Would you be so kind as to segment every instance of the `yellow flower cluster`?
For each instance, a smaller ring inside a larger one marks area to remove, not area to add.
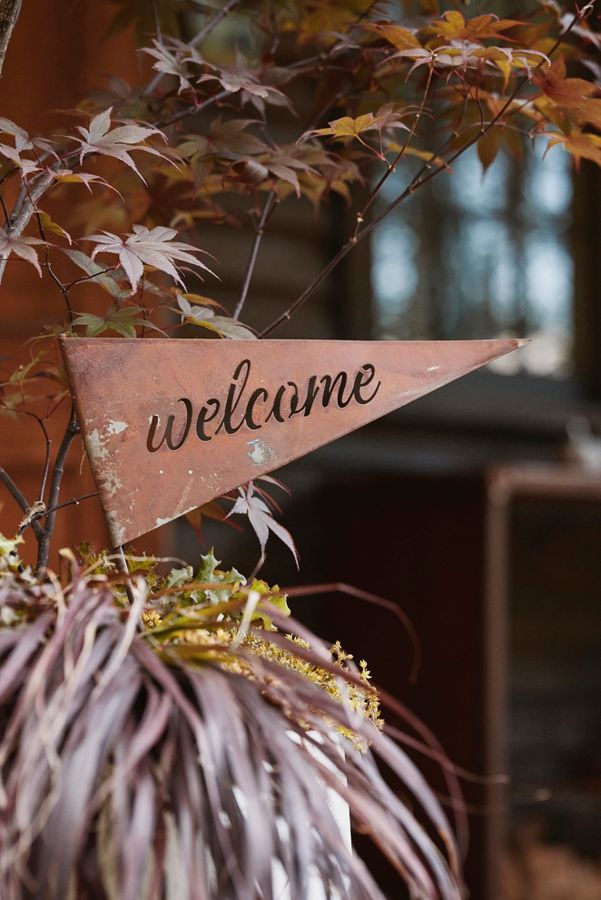
[[[358,674],[365,687],[350,683],[322,666],[312,663],[296,652],[296,648],[303,650],[311,649],[305,641],[293,635],[285,635],[290,642],[290,649],[281,647],[269,639],[268,632],[264,636],[255,629],[246,634],[240,645],[242,650],[294,671],[323,690],[337,701],[348,703],[353,710],[379,727],[383,724],[380,713],[380,705],[377,693],[369,685],[371,676],[364,659],[360,661]],[[163,644],[164,648],[176,653],[181,652],[189,663],[195,658],[200,662],[209,659],[231,672],[256,680],[260,677],[243,653],[239,653],[232,645],[238,634],[239,622],[226,622],[213,628],[195,627],[184,627],[170,633],[169,637]],[[351,654],[346,653],[338,641],[330,649],[334,666],[341,668],[341,673],[351,671],[348,664],[353,658]],[[149,629],[160,627],[162,623],[161,616],[155,611],[148,611],[142,616],[145,627]],[[338,729],[360,749],[364,749],[364,743],[350,728]],[[265,677],[266,687],[273,676]],[[191,658],[189,651],[194,648],[195,652]]]

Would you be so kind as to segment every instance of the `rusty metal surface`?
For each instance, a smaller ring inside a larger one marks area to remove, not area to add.
[[[255,341],[61,338],[61,345],[82,431],[114,546],[121,545],[252,479],[275,469],[517,348],[519,340],[380,342],[277,340]]]

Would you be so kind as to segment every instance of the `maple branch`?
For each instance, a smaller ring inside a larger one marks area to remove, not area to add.
[[[89,493],[63,502],[46,510],[45,516],[72,505],[78,505],[82,502],[93,497],[98,496],[98,491],[94,491]]]
[[[153,16],[155,24],[155,29],[158,40],[162,42],[162,30],[159,11],[158,9],[157,0],[152,0],[152,6]]]
[[[537,66],[518,81],[514,89],[498,111],[489,122],[481,126],[476,134],[446,160],[442,161],[436,168],[430,169],[432,161],[439,153],[432,154],[430,160],[423,165],[405,188],[380,214],[354,233],[293,303],[259,334],[260,339],[266,337],[289,320],[307,301],[356,244],[370,234],[380,222],[418,189],[430,181],[443,171],[447,171],[454,162],[475,144],[509,112],[509,116],[515,115],[520,109],[511,111],[510,108],[526,84],[530,81],[532,74],[539,70],[545,62],[542,58]],[[595,1],[595,0],[575,13],[572,21],[560,34],[548,54],[548,58],[554,54],[577,24],[589,15]]]
[[[34,413],[26,410],[24,412],[26,416],[34,419],[42,431],[45,442],[45,454],[42,478],[38,498],[39,502],[43,502],[49,471],[50,462],[51,446],[52,442],[49,435],[46,427],[42,418]]]
[[[11,234],[18,236],[22,234],[29,223],[36,209],[38,202],[48,189],[54,183],[54,173],[51,169],[40,175],[33,183],[31,190],[21,201],[16,203],[14,214],[15,218],[12,222],[11,229]],[[2,283],[8,259],[8,256],[0,259],[0,284]]]
[[[226,4],[211,17],[194,37],[188,42],[190,47],[197,47],[211,32],[234,8],[240,4],[241,0],[230,0]],[[151,80],[143,92],[143,96],[148,96],[153,92],[166,75],[159,71]],[[157,27],[157,37],[161,40],[160,30]]]
[[[261,215],[255,229],[255,235],[247,267],[240,297],[233,314],[233,319],[239,319],[241,313],[249,290],[266,224],[274,209],[276,204],[276,192],[273,188],[268,194],[265,201]]]
[[[40,214],[36,211],[36,217],[38,228],[41,238],[44,242],[44,266],[47,270],[55,284],[56,284],[62,295],[66,306],[69,322],[72,323],[74,317],[69,295],[69,287],[63,284],[55,272],[50,262],[49,249],[47,244]]]
[[[69,420],[62,440],[57,453],[50,486],[48,501],[48,507],[51,511],[47,516],[43,533],[39,541],[37,562],[35,571],[38,575],[41,570],[47,567],[48,562],[51,536],[54,528],[56,511],[64,470],[65,462],[72,443],[79,431],[79,427],[74,406],[72,406]]]
[[[365,216],[386,182],[395,171],[415,135],[428,98],[432,81],[434,69],[433,65],[430,64],[425,90],[419,107],[417,111],[408,137],[392,162],[388,163],[385,171],[374,186],[361,210],[356,214],[356,222],[354,236],[356,238],[361,226],[364,222]]]
[[[10,230],[10,217],[3,197],[0,192],[0,205],[1,205],[5,221],[5,224],[8,230]]]
[[[209,19],[190,42],[191,47],[197,47],[220,23],[236,6],[240,5],[241,0],[229,0],[224,5],[221,10],[217,10],[213,16]]]
[[[21,9],[21,0],[0,0],[0,75],[2,71],[6,54],[11,37]]]
[[[21,509],[26,515],[30,508],[30,505],[22,492],[6,470],[0,466],[0,481],[2,481],[10,494]],[[31,524],[37,539],[41,540],[44,531],[38,521],[33,521]]]
[[[169,119],[157,123],[156,127],[161,129],[169,126],[189,116],[197,114],[201,112],[213,103],[231,95],[231,91],[223,90],[208,98],[200,104],[188,106],[176,113]]]

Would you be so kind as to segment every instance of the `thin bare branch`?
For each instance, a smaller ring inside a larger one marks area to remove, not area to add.
[[[510,118],[520,110],[511,110],[512,105],[532,76],[545,63],[543,58],[537,66],[519,80],[514,89],[500,109],[487,124],[479,128],[476,134],[447,159],[431,170],[431,162],[437,155],[433,154],[431,161],[425,163],[405,188],[380,214],[354,233],[292,304],[259,335],[264,339],[289,320],[307,301],[356,244],[370,234],[381,221],[417,190],[430,181],[443,171],[447,171],[451,165],[503,119],[508,114]],[[576,12],[572,21],[561,33],[547,56],[552,56],[577,24],[590,13],[590,5]]]
[[[236,6],[240,5],[241,0],[228,0],[221,9],[216,11],[214,15],[210,18],[194,37],[190,42],[192,47],[197,47],[221,22]]]
[[[45,443],[45,455],[42,478],[38,495],[38,502],[43,502],[49,472],[51,448],[52,442],[48,433],[44,420],[36,414],[24,409],[24,414],[34,420],[42,431]]]
[[[98,491],[94,491],[87,494],[74,498],[70,499],[59,504],[51,508],[47,509],[45,515],[52,513],[72,505],[78,505],[82,502],[88,499],[98,496]]]
[[[64,473],[65,462],[73,440],[79,432],[79,428],[74,407],[72,407],[70,417],[62,440],[58,450],[52,475],[48,500],[48,508],[53,511],[48,514],[42,536],[39,541],[36,569],[37,574],[48,565],[50,542],[55,522],[56,508],[58,501],[62,480]]]
[[[190,116],[198,114],[211,105],[211,104],[231,95],[229,91],[223,90],[208,98],[200,104],[188,106],[177,112],[170,118],[157,123],[157,127],[162,129],[178,122]]]
[[[230,0],[226,4],[211,17],[189,43],[190,47],[197,47],[212,31],[234,8],[240,4],[241,0]],[[151,80],[144,91],[144,96],[151,95],[165,76],[164,73],[158,72]],[[161,39],[159,28],[157,28],[157,36]]]
[[[434,69],[433,65],[430,65],[423,97],[415,116],[414,120],[407,139],[393,160],[387,165],[386,169],[374,186],[361,210],[357,213],[354,237],[356,238],[367,213],[384,185],[390,177],[396,170],[416,134],[417,128],[423,115],[431,87]]]
[[[25,197],[21,203],[17,203],[12,223],[12,233],[16,236],[20,236],[28,225],[35,211],[38,202],[54,182],[54,172],[49,170],[40,175],[33,183],[29,195]],[[0,260],[0,285],[2,282],[7,263],[8,257],[5,257]]]
[[[51,265],[48,246],[44,242],[44,266],[48,271],[52,279],[60,291],[62,295],[66,305],[69,322],[73,322],[73,311],[70,302],[68,287],[63,284],[56,274]],[[36,219],[41,239],[45,242],[46,240],[45,232],[42,224],[42,220],[39,212],[36,212]]]
[[[233,314],[233,319],[239,319],[247,297],[254,271],[264,231],[265,226],[275,207],[277,194],[275,190],[271,190],[267,196],[258,222],[255,231],[255,236],[251,250],[241,293],[240,297]]]
[[[0,192],[0,203],[2,210],[7,230],[10,230],[11,225],[10,221],[10,217],[3,197]]]
[[[8,46],[16,23],[21,9],[21,0],[0,0],[0,75],[1,75]]]
[[[27,514],[28,510],[30,509],[30,505],[22,492],[6,470],[0,466],[0,479],[3,483],[15,501],[21,509],[23,513]],[[43,529],[37,521],[33,521],[32,526],[37,539],[40,540],[43,534]]]

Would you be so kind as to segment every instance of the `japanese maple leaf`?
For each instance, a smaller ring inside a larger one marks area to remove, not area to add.
[[[237,514],[247,516],[254,531],[259,541],[262,557],[265,552],[265,548],[270,530],[286,545],[293,555],[298,568],[299,559],[295,544],[290,532],[273,518],[271,511],[266,502],[255,493],[254,485],[251,481],[246,488],[242,487],[237,488],[239,495],[227,517]]]
[[[466,21],[460,12],[452,10],[444,13],[441,19],[434,22],[426,31],[452,39],[471,40],[479,40],[498,37],[502,32],[522,24],[519,20],[499,19],[495,14],[488,14],[475,17]]]
[[[174,240],[177,234],[176,230],[161,226],[150,229],[140,225],[133,225],[133,232],[123,238],[109,232],[89,236],[85,239],[95,242],[96,246],[91,255],[92,260],[100,253],[116,254],[131,284],[132,291],[135,291],[143,275],[144,265],[148,265],[166,273],[178,283],[184,285],[175,263],[183,263],[201,268],[213,274],[210,269],[193,255],[202,251],[192,245]]]
[[[570,153],[577,169],[582,158],[590,160],[601,166],[601,135],[581,131],[580,129],[574,128],[570,134],[548,133],[546,135],[549,139],[549,148],[561,144],[566,151]]]
[[[154,38],[152,47],[143,47],[143,52],[154,58],[153,69],[162,74],[172,75],[178,78],[179,82],[178,93],[191,88],[190,75],[188,68],[189,63],[201,64],[203,61],[194,48],[174,39],[166,43]]]
[[[599,93],[598,85],[577,77],[566,77],[566,67],[564,58],[560,58],[542,73],[535,75],[534,81],[551,101],[561,108],[566,110],[579,124],[591,124],[601,129],[601,99],[592,96]]]
[[[189,323],[216,333],[225,338],[234,339],[255,339],[255,335],[250,329],[231,317],[218,315],[211,309],[203,305],[192,303],[182,294],[177,293],[177,302],[183,323]]]
[[[148,145],[146,141],[151,135],[158,134],[164,137],[160,130],[149,126],[143,126],[135,124],[124,124],[110,130],[111,122],[112,106],[91,119],[89,129],[80,126],[76,126],[82,137],[71,138],[79,143],[80,149],[79,160],[81,164],[88,154],[96,153],[118,159],[135,171],[138,176],[144,180],[130,154],[134,151],[142,151],[166,159],[168,158],[154,147]]]
[[[0,228],[0,259],[7,259],[11,253],[33,265],[41,276],[42,274],[38,258],[34,246],[46,243],[39,238],[25,237],[7,231],[3,228]]]

